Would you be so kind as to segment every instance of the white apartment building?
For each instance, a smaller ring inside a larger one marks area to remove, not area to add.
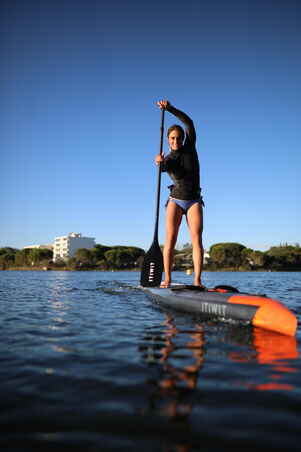
[[[95,238],[83,237],[81,233],[76,233],[72,232],[65,236],[55,238],[54,242],[53,251],[53,258],[54,262],[59,259],[65,260],[69,258],[74,256],[75,252],[80,248],[92,249],[95,245]]]

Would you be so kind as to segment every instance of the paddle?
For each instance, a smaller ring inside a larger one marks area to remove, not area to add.
[[[161,172],[161,162],[158,166],[157,191],[156,215],[155,220],[155,226],[154,233],[153,242],[150,248],[146,254],[143,263],[141,273],[140,282],[142,286],[147,287],[152,287],[160,285],[162,279],[163,267],[163,258],[161,249],[159,245],[158,238],[159,213],[160,201]],[[160,153],[162,156],[163,150],[163,144],[164,122],[164,115],[165,111],[163,108],[161,111],[161,125],[160,129],[161,133],[160,142]]]

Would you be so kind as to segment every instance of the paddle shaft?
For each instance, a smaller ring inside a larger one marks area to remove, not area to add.
[[[154,236],[153,241],[158,243],[158,231],[159,219],[160,199],[161,177],[161,161],[158,166],[157,188],[156,207],[155,223]],[[164,117],[165,111],[163,108],[161,111],[161,117],[160,138],[160,155],[164,154],[163,153],[163,146],[164,124]]]
[[[141,286],[146,287],[152,287],[159,286],[161,282],[162,278],[163,268],[163,257],[161,249],[159,245],[158,238],[159,211],[160,203],[160,196],[161,174],[161,161],[158,166],[157,190],[156,209],[155,227],[154,234],[153,242],[150,248],[146,254],[143,263],[141,271],[141,275],[140,280]],[[164,109],[161,110],[161,127],[160,150],[160,155],[164,154],[163,153],[163,144],[164,122]]]

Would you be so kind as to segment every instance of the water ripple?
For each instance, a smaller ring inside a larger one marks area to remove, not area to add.
[[[134,272],[0,272],[0,349],[1,403],[0,420],[5,433],[0,440],[3,450],[33,450],[39,446],[44,450],[150,450],[198,450],[207,442],[207,450],[222,450],[226,448],[285,447],[287,451],[301,440],[299,421],[301,401],[300,323],[301,315],[301,273],[205,273],[204,282],[209,287],[219,284],[229,284],[248,292],[262,292],[283,302],[299,316],[297,337],[292,338],[237,324],[198,320],[193,317],[162,309],[143,292],[137,289],[139,275]],[[176,282],[192,283],[191,276],[175,273]]]

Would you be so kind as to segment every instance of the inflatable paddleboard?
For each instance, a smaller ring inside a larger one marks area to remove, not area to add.
[[[249,323],[255,326],[287,335],[294,336],[297,328],[297,317],[284,305],[280,301],[261,295],[242,293],[230,286],[217,286],[212,289],[203,289],[195,286],[183,285],[172,285],[168,288],[152,287],[142,287],[143,290],[154,298],[162,305],[180,311],[223,320],[235,320]]]

